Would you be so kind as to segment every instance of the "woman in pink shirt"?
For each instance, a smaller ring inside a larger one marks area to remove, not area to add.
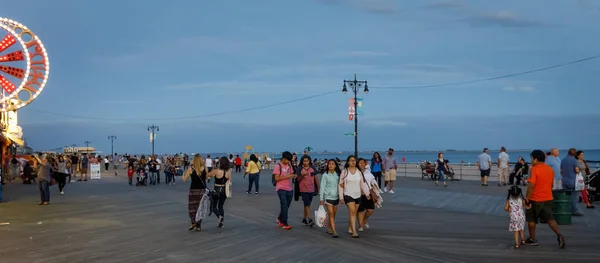
[[[317,174],[317,170],[312,164],[311,159],[308,155],[304,155],[300,161],[301,166],[297,168],[296,173],[298,177],[297,181],[299,185],[299,190],[303,201],[304,207],[303,211],[304,215],[302,223],[309,226],[313,226],[314,224],[313,220],[310,215],[310,209],[314,194],[319,191],[319,179]]]

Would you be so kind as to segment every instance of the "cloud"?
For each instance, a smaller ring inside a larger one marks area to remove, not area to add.
[[[370,125],[378,127],[390,127],[388,126],[397,127],[403,127],[408,125],[408,123],[407,122],[391,120],[368,120],[366,121],[367,125]]]
[[[385,52],[378,51],[360,50],[356,50],[352,51],[349,51],[337,52],[331,55],[331,57],[336,58],[350,58],[369,57],[374,57],[389,56],[392,54]]]
[[[400,9],[397,3],[397,1],[393,0],[319,0],[319,2],[330,5],[344,5],[359,10],[371,13],[385,14],[389,14],[398,13]]]
[[[524,92],[531,93],[536,91],[536,89],[534,87],[530,86],[517,86],[519,87],[513,86],[508,86],[510,87],[505,87],[502,89],[503,91],[512,92]]]
[[[577,2],[578,4],[582,9],[586,11],[590,11],[600,13],[600,2],[597,1],[595,2],[591,0],[578,0]]]
[[[427,10],[447,13],[455,17],[454,21],[465,23],[474,27],[546,27],[551,25],[526,18],[510,11],[497,10],[491,11],[487,11],[476,9],[461,1],[444,1],[424,6],[423,8]]]

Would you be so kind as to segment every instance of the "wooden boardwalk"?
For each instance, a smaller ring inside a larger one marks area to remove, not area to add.
[[[594,224],[584,223],[597,215],[592,214],[576,219],[574,225],[560,228],[567,238],[567,249],[560,250],[551,231],[543,225],[538,230],[539,247],[525,247],[519,250],[510,249],[512,235],[508,231],[508,219],[500,208],[506,190],[491,186],[484,190],[471,182],[455,182],[448,188],[435,187],[431,182],[423,182],[417,179],[399,179],[395,195],[384,194],[384,208],[377,210],[370,222],[371,228],[362,233],[360,239],[351,239],[345,232],[347,221],[347,210],[341,207],[337,221],[340,238],[335,240],[326,234],[324,229],[301,226],[302,207],[299,201],[292,204],[290,214],[291,232],[276,228],[275,220],[278,210],[278,201],[268,175],[261,178],[262,189],[260,196],[247,196],[243,194],[246,184],[240,175],[236,175],[233,198],[225,203],[225,228],[218,230],[214,216],[204,223],[202,232],[188,232],[187,201],[187,186],[178,181],[177,186],[128,187],[123,176],[116,177],[106,174],[101,181],[78,182],[67,185],[64,196],[57,195],[57,187],[52,187],[51,206],[36,206],[39,196],[35,185],[5,185],[3,198],[8,202],[0,204],[0,222],[11,223],[0,227],[0,263],[57,262],[310,262],[503,262],[509,260],[517,262],[531,262],[538,259],[547,262],[562,262],[569,260],[580,262],[597,262],[600,233]]]

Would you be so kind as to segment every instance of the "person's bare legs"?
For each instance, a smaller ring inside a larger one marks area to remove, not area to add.
[[[328,228],[334,236],[337,236],[336,228],[335,223],[335,218],[337,211],[337,206],[332,206],[334,205],[327,204],[326,206],[328,211],[329,221],[329,226]]]
[[[513,231],[515,244],[515,248],[518,248],[520,244],[519,239],[519,232],[521,231]]]
[[[388,191],[392,191],[393,189],[394,181],[392,180],[390,181],[389,182],[389,187]]]
[[[353,202],[350,202],[346,204],[348,209],[349,215],[349,224],[348,229],[349,234],[351,231],[352,236],[358,236],[356,228],[357,214],[358,205],[357,204]]]

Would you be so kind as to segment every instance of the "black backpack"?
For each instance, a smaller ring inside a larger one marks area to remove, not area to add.
[[[276,186],[276,184],[277,182],[275,178],[275,174],[273,174],[272,177],[272,185],[275,186]],[[282,170],[281,166],[283,165],[279,164],[279,174],[281,175]],[[289,164],[287,165],[291,167],[291,165]]]

